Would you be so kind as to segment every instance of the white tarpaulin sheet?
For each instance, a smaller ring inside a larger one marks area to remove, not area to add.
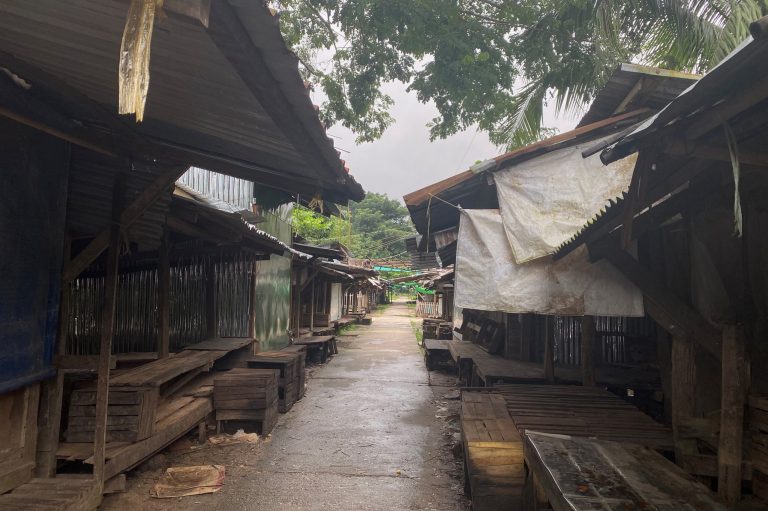
[[[636,154],[606,166],[599,160],[599,153],[586,158],[581,157],[583,150],[600,142],[591,140],[588,144],[578,145],[558,150],[494,173],[499,203],[505,229],[516,263],[523,263],[552,254],[558,246],[572,237],[586,222],[592,218],[612,199],[618,197],[628,189],[635,162]]]
[[[642,316],[644,312],[641,293],[605,260],[594,264],[588,261],[586,248],[582,246],[562,259],[555,261],[548,257],[523,264],[515,263],[504,229],[499,210],[462,210],[457,248],[455,278],[455,307],[514,313],[531,313],[559,315]]]

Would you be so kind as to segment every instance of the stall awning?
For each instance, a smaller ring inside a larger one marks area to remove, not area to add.
[[[582,152],[591,147],[600,145],[604,138],[560,149],[494,173],[499,205],[505,231],[516,263],[520,264],[551,255],[564,242],[569,239],[589,220],[594,217],[615,198],[619,197],[628,189],[636,159],[634,155],[605,166],[597,153],[584,159]]]
[[[455,287],[455,303],[457,307],[490,311],[560,315],[640,316],[644,313],[642,293],[606,261],[591,264],[585,247],[556,262],[549,256],[527,263],[517,264],[507,238],[499,210],[462,210],[456,260]]]

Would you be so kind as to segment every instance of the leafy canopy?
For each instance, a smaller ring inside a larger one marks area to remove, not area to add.
[[[351,203],[345,218],[333,217],[329,218],[303,207],[293,207],[293,227],[295,232],[312,243],[321,245],[336,241],[345,244],[355,257],[376,259],[395,258],[405,258],[405,238],[413,236],[414,230],[408,218],[408,212],[398,201],[391,199],[385,194],[369,192],[364,200],[358,203]]]
[[[433,101],[439,114],[429,126],[431,138],[444,138],[477,123],[499,145],[522,146],[541,138],[543,106],[552,100],[559,110],[573,110],[589,102],[619,63],[629,61],[693,72],[707,71],[748,35],[748,24],[768,12],[768,0],[276,0],[272,3],[280,10],[282,33],[304,64],[305,76],[323,91],[327,98],[320,111],[327,126],[340,123],[357,134],[359,142],[377,140],[393,121],[389,113],[393,99],[380,91],[384,82],[401,81],[424,102]]]

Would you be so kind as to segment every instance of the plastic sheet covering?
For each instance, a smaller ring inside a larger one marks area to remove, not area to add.
[[[155,19],[163,4],[163,0],[131,0],[121,43],[119,70],[119,114],[126,114],[135,113],[136,122],[142,122],[148,91],[150,75],[150,59],[151,41]]]
[[[558,315],[638,316],[644,315],[641,292],[607,262],[589,263],[585,246],[581,247],[562,259],[554,261],[549,257],[523,264],[515,263],[502,223],[502,218],[498,210],[462,210],[457,251],[455,293],[455,307],[512,313],[532,313]]]
[[[552,254],[558,246],[573,236],[586,222],[592,218],[612,199],[618,197],[628,189],[635,163],[636,154],[606,166],[599,160],[599,153],[586,158],[582,158],[582,151],[600,141],[591,141],[584,144],[561,149],[524,162],[494,174],[500,208],[507,237],[516,263],[523,263]]]

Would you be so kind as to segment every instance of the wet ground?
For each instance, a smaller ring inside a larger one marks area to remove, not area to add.
[[[175,452],[166,453],[129,475],[128,492],[107,497],[102,509],[115,510],[135,509],[248,510],[317,510],[362,511],[425,510],[456,511],[469,509],[461,491],[461,463],[451,454],[457,430],[457,401],[444,398],[451,397],[454,379],[439,373],[427,373],[412,327],[413,309],[402,303],[395,303],[374,316],[372,326],[358,326],[339,341],[339,353],[328,364],[310,370],[307,393],[280,421],[270,437],[258,443],[219,447],[207,445],[199,448],[190,442],[180,444]],[[148,492],[166,466],[213,464],[226,465],[225,485],[217,494],[163,500],[151,499]]]

